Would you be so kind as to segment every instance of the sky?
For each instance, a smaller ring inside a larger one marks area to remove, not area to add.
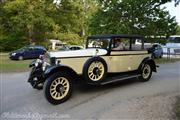
[[[166,7],[166,10],[168,10],[171,16],[176,16],[176,20],[180,26],[180,4],[175,7],[175,3],[173,2],[169,2],[167,3],[161,7]]]

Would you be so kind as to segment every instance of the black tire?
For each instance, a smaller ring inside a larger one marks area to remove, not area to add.
[[[150,77],[151,79],[152,73],[152,68],[150,64],[148,63],[144,63],[141,70],[140,71],[141,76],[138,77],[139,81],[144,82],[149,81]]]
[[[84,65],[83,70],[83,77],[86,82],[86,83],[91,84],[97,84],[101,83],[106,76],[107,74],[107,65],[105,61],[105,60],[100,57],[93,57],[89,59],[88,59]],[[99,65],[95,67],[95,65],[93,69],[92,64],[96,64]]]
[[[164,53],[161,53],[160,58],[162,58],[163,54]]]
[[[50,102],[52,104],[56,105],[64,102],[68,100],[71,96],[73,90],[73,86],[72,79],[70,76],[72,76],[66,72],[58,72],[53,74],[45,81],[44,88],[44,93],[45,97],[49,103]],[[70,86],[66,88],[67,89],[69,90],[65,91],[65,85],[64,87],[63,84],[64,83],[61,83],[57,84],[55,88],[54,86],[53,88],[53,84],[55,86],[54,84],[53,81],[54,83],[57,79],[57,78],[61,78],[65,79],[63,78],[67,79],[64,81],[68,82],[65,84]],[[58,97],[62,97],[61,96],[63,93],[64,92],[65,95],[61,98],[55,99],[57,98],[57,94],[59,94]],[[51,89],[55,89],[54,90],[56,94],[55,96],[54,93],[50,92],[50,88],[52,92],[53,90]],[[63,92],[61,90],[61,87],[63,86]]]

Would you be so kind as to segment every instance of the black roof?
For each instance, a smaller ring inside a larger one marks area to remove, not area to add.
[[[93,35],[88,37],[88,39],[92,39],[105,38],[144,38],[144,37],[140,35],[136,35],[122,34],[106,34],[104,35]]]

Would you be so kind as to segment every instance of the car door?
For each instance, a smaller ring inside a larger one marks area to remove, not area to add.
[[[114,45],[112,45],[112,46],[109,58],[109,71],[112,72],[125,72],[132,71],[138,69],[139,66],[142,61],[145,57],[149,56],[147,51],[146,50],[142,50],[142,44],[135,44],[134,40],[130,38],[125,38],[127,39],[124,39],[124,43],[125,45],[123,50],[114,50],[112,49],[116,46]],[[123,40],[121,37],[122,41],[123,41]],[[114,44],[114,42],[111,43]],[[131,44],[130,42],[131,39]]]
[[[128,44],[129,39],[122,39],[121,37],[121,41],[124,42],[121,44],[124,44],[124,48],[119,50],[115,48],[117,48],[115,41],[116,43],[116,39],[112,40],[111,50],[109,58],[109,71],[112,72],[121,72],[130,71],[132,70],[132,66],[131,68],[133,60],[131,59],[133,58],[131,54],[130,55],[129,46],[129,42]]]
[[[34,58],[39,58],[40,55],[43,55],[43,50],[39,48],[34,48]]]
[[[37,48],[33,46],[34,47],[29,47],[28,58],[38,58],[41,53],[40,54],[41,51]]]
[[[30,47],[26,47],[28,48],[25,48],[24,52],[24,56],[22,57],[27,58],[31,58],[32,54],[32,48]]]

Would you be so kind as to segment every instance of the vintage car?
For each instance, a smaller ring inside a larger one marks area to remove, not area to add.
[[[144,82],[149,80],[151,78],[152,72],[156,72],[156,67],[159,67],[155,63],[153,59],[151,59],[151,53],[148,52],[148,50],[144,49],[144,43],[143,41],[144,37],[139,35],[95,35],[87,38],[86,47],[85,49],[72,51],[68,51],[50,52],[49,55],[49,64],[45,58],[41,56],[40,59],[33,61],[30,65],[32,69],[28,80],[35,89],[43,89],[44,91],[45,97],[50,103],[55,104],[59,104],[69,99],[72,93],[74,83],[79,83],[94,85],[104,85],[110,83],[115,82],[126,79],[134,78],[138,78],[139,80]],[[118,41],[123,43],[123,49],[116,49]],[[142,44],[135,44],[135,40],[142,40]]]

